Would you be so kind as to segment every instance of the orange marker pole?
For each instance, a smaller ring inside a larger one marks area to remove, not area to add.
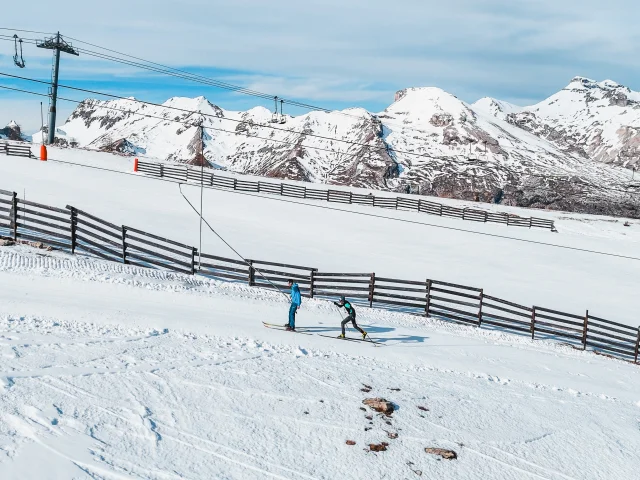
[[[40,160],[43,161],[47,161],[47,150],[45,145],[43,144],[40,149]]]
[[[134,163],[134,172],[138,172],[138,158],[135,158]]]

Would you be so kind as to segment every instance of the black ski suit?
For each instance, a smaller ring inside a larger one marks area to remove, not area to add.
[[[351,322],[353,327],[357,330],[364,335],[365,331],[359,327],[356,323],[356,312],[354,308],[351,303],[345,300],[344,303],[340,302],[334,302],[335,305],[339,307],[344,307],[347,311],[348,315],[341,323],[342,335],[345,335],[345,325],[349,322]]]

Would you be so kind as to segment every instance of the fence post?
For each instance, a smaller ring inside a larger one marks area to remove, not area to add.
[[[507,218],[507,226],[511,225],[510,224],[510,215],[508,214],[506,214]]]
[[[583,350],[586,350],[587,335],[588,323],[589,312],[587,309],[586,311],[583,328],[582,342],[583,344]]]
[[[481,289],[480,292],[480,302],[478,316],[478,327],[481,327],[482,319],[483,298],[483,289]]]
[[[369,297],[370,309],[372,306],[374,297],[375,281],[375,273],[371,273],[370,279],[369,290]]]
[[[283,196],[283,189],[284,185],[282,182],[280,185],[280,195]]]
[[[17,232],[18,210],[18,206],[17,193],[13,191],[12,204],[12,218],[13,236],[13,240],[17,242]]]
[[[236,190],[237,188],[237,178],[234,178],[233,185],[233,189]]]
[[[399,197],[396,197],[395,208],[397,210],[398,210],[399,204]]]
[[[638,329],[638,333],[635,350],[635,354],[634,363],[636,363],[638,362],[638,358],[640,347],[640,326]]]
[[[429,317],[430,301],[430,294],[432,282],[429,278],[426,283],[427,283],[426,288],[427,286],[426,295],[425,317]]]
[[[249,286],[255,286],[255,270],[253,266],[253,260],[247,260],[248,265],[249,263],[249,267],[248,282]]]
[[[534,339],[535,331],[535,316],[536,308],[534,305],[532,310],[531,325],[531,334],[532,340]]]
[[[532,217],[530,217],[529,220],[529,228],[532,228]]]
[[[161,164],[159,165],[160,169],[160,177],[164,177],[164,169],[163,164]]]
[[[484,215],[484,223],[486,223],[488,219],[488,214],[485,210]]]
[[[303,194],[303,198],[306,199],[307,197],[307,191],[306,187],[302,187],[304,188]]]
[[[73,255],[76,249],[77,241],[77,231],[76,233],[77,225],[77,210],[73,207],[69,207],[71,212],[71,218],[70,216],[71,224],[71,251]]]
[[[122,256],[123,264],[127,264],[126,253],[126,226],[122,225]]]
[[[462,209],[462,217],[461,217],[464,221],[465,219],[465,217],[466,207]]]
[[[352,193],[353,192],[349,191],[349,203],[352,204]]]
[[[310,298],[313,298],[314,294],[315,282],[315,272],[318,270],[316,269],[312,269],[310,273]]]
[[[198,250],[196,247],[192,247],[192,257],[191,266],[192,264],[191,270],[191,274],[194,275],[195,275],[195,267],[196,257]]]
[[[443,210],[443,206],[441,203],[439,206],[439,216],[442,216]]]
[[[327,189],[326,201],[329,202],[330,202],[330,191],[331,190]]]

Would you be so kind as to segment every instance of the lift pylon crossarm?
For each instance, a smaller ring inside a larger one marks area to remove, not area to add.
[[[67,53],[72,55],[79,56],[79,52],[70,44],[63,39],[59,33],[55,36],[41,41],[37,41],[35,45],[39,48],[54,50],[58,50],[61,52]]]

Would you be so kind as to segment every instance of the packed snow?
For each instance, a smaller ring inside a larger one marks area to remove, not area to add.
[[[251,479],[416,478],[419,471],[427,478],[480,478],[589,479],[633,478],[640,462],[637,423],[640,395],[638,367],[555,344],[371,309],[359,309],[360,324],[386,346],[381,347],[263,328],[259,320],[282,322],[287,310],[286,300],[276,292],[53,253],[41,253],[24,247],[0,248],[0,349],[4,359],[0,377],[5,385],[0,396],[0,469],[3,478],[100,478],[109,479],[226,478]],[[336,334],[340,317],[327,301],[305,301],[297,322],[315,333]],[[362,400],[377,395],[393,402],[397,409],[389,418],[363,408]],[[423,452],[429,446],[457,451],[457,460],[445,461]],[[372,454],[367,446],[388,442],[388,451]]]
[[[628,300],[635,297],[640,266],[639,261],[527,242],[537,242],[636,258],[640,239],[639,225],[635,220],[628,228],[621,219],[510,208],[509,212],[525,216],[533,214],[554,220],[559,233],[555,234],[547,230],[519,228],[477,223],[416,213],[375,209],[371,207],[299,200],[204,189],[204,217],[246,258],[315,267],[325,271],[375,272],[381,276],[423,281],[428,278],[482,288],[489,294],[525,305],[536,305],[581,315],[588,309],[594,315],[634,326],[638,324],[633,303]],[[17,192],[20,197],[54,206],[72,205],[118,225],[128,225],[190,245],[199,246],[199,219],[182,197],[177,184],[133,174],[132,159],[113,155],[65,149],[50,149],[50,158],[97,167],[91,168],[5,156],[0,157],[0,188]],[[234,255],[205,227],[202,252],[230,257]],[[199,187],[184,185],[183,190],[195,206],[200,202]],[[450,200],[455,206],[462,203]]]
[[[640,387],[638,366],[553,342],[357,306],[359,322],[382,346],[322,337],[337,335],[342,314],[329,301],[304,299],[296,324],[308,330],[297,334],[262,327],[262,321],[285,324],[289,302],[282,294],[249,286],[106,262],[85,256],[14,246],[0,248],[0,478],[14,479],[180,479],[335,479],[387,478],[498,479],[591,479],[634,478],[640,465],[638,428]],[[245,257],[319,267],[331,271],[374,271],[379,275],[418,280],[431,278],[485,288],[485,293],[522,303],[582,314],[587,307],[592,314],[636,326],[635,295],[640,261],[559,248],[552,244],[634,257],[640,240],[637,221],[625,228],[621,219],[546,212],[540,213],[555,220],[559,234],[372,208],[204,190],[204,217]],[[195,246],[198,241],[198,218],[182,198],[176,184],[133,174],[131,158],[52,147],[50,157],[70,164],[0,156],[0,188],[18,192],[21,198],[55,206],[73,205],[117,224],[125,224]],[[361,404],[368,397],[383,397],[393,402],[397,410],[387,418]],[[214,255],[233,256],[211,232],[204,230],[203,250]],[[424,451],[427,446],[454,450],[459,458],[445,461]],[[199,206],[199,188],[184,185],[186,195]],[[389,443],[386,452],[370,452],[369,444]],[[525,217],[531,212],[509,208]]]

